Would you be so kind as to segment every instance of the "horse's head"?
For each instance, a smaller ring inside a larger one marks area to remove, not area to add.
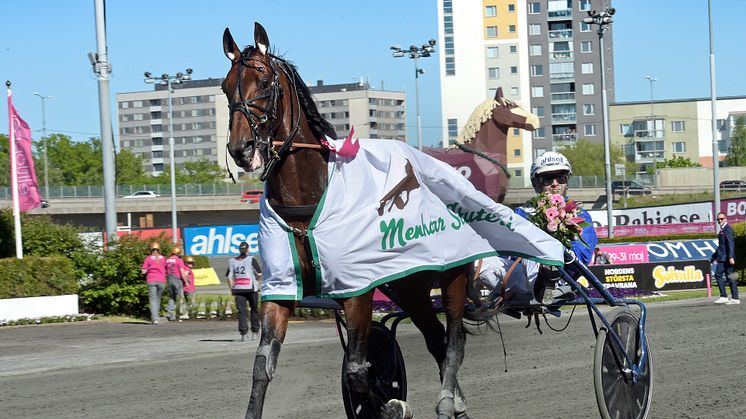
[[[519,106],[519,105],[503,97],[502,88],[498,88],[494,99],[497,104],[492,113],[492,119],[496,124],[511,127],[533,131],[539,127],[539,118],[535,115]]]
[[[266,31],[259,23],[255,23],[254,46],[248,46],[242,52],[235,42],[228,28],[224,30],[223,39],[224,53],[231,62],[231,67],[222,85],[222,90],[226,94],[230,109],[230,113],[228,151],[235,161],[237,165],[249,171],[253,171],[265,165],[264,178],[275,160],[273,153],[272,140],[276,135],[282,120],[282,98],[284,75],[277,62],[269,52],[269,41]]]

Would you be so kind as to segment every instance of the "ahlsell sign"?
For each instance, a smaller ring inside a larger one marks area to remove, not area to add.
[[[591,271],[606,287],[627,288],[635,288],[650,291],[661,291],[705,288],[706,275],[710,273],[710,263],[706,260],[690,260],[692,261],[664,262],[624,265],[598,265],[589,267]],[[587,284],[587,280],[583,277],[581,283]]]
[[[630,209],[621,209],[613,210],[614,226],[634,226],[653,225],[684,224],[710,222],[715,222],[712,219],[712,203],[708,202],[698,203],[664,206],[649,207]],[[595,227],[607,226],[607,212],[604,210],[591,210],[589,211]]]
[[[259,252],[258,239],[259,226],[256,223],[251,225],[240,225],[201,227],[192,227],[184,228],[184,246],[186,255],[222,256],[239,255],[239,244],[244,241],[249,244],[249,251],[251,255]]]

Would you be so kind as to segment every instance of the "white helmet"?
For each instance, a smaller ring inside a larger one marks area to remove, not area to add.
[[[552,151],[547,151],[536,158],[531,167],[530,178],[535,189],[539,190],[537,179],[536,180],[537,175],[548,172],[566,171],[568,175],[572,175],[572,168],[570,163],[566,157],[560,153]]]

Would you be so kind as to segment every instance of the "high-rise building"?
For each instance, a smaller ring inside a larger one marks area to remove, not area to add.
[[[547,150],[563,148],[583,137],[594,143],[603,143],[600,60],[598,36],[593,26],[583,22],[588,10],[609,7],[610,3],[597,0],[494,0],[470,1],[438,0],[439,36],[443,47],[440,61],[443,120],[443,145],[451,144],[474,108],[485,99],[493,97],[498,87],[502,87],[504,96],[539,116],[541,127],[532,133],[513,131],[508,139],[508,167],[517,178],[523,177],[522,184],[529,185],[527,174],[534,156]],[[613,102],[613,84],[612,38],[610,27],[604,36],[605,45],[606,83],[609,102]]]
[[[239,174],[244,172],[234,164],[226,149],[229,115],[227,100],[220,87],[223,79],[188,80],[180,84],[173,84],[173,118],[174,156],[177,170],[186,162],[206,159]],[[366,82],[343,84],[325,85],[320,81],[310,88],[320,113],[334,126],[338,137],[343,138],[348,135],[351,127],[355,127],[355,138],[387,138],[406,141],[405,92],[372,89]],[[119,145],[143,157],[146,174],[159,175],[169,163],[168,158],[169,121],[168,94],[166,86],[156,85],[154,90],[123,93],[117,94],[117,117],[119,124]]]

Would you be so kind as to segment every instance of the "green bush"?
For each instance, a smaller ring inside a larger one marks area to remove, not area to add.
[[[194,269],[210,268],[211,266],[209,262],[209,258],[205,256],[191,256],[194,258],[195,262]]]
[[[78,284],[72,262],[68,259],[63,257],[44,257],[28,256],[23,259],[10,258],[0,259],[0,299],[11,298],[65,295],[76,294],[78,290]]]

